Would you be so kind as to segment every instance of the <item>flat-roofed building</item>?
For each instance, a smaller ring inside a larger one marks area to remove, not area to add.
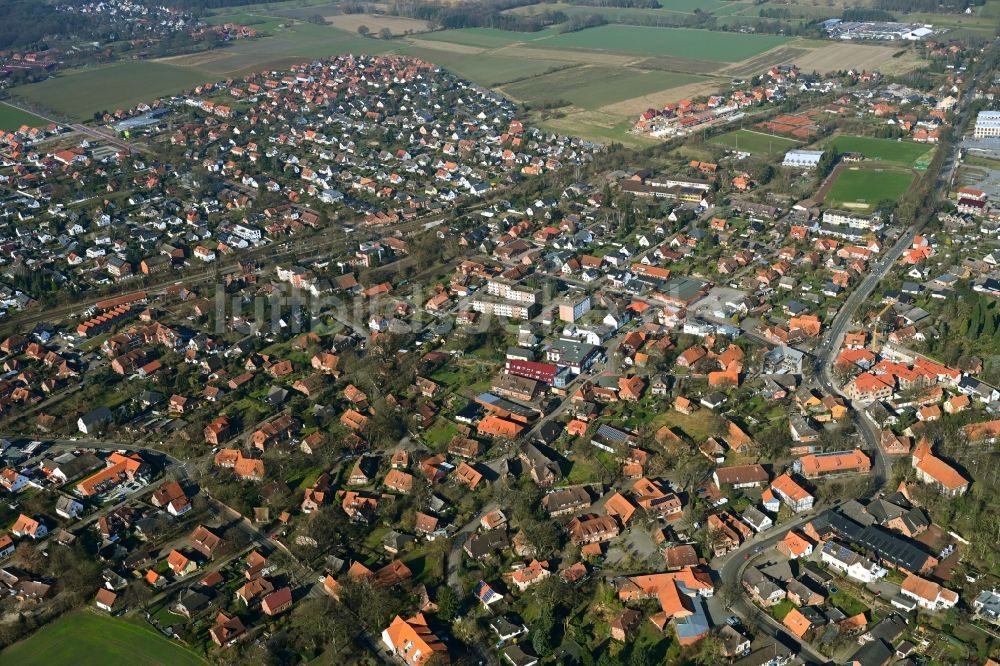
[[[1000,111],[995,111],[985,110],[978,113],[974,128],[973,134],[974,138],[991,138],[1000,137]]]
[[[788,151],[785,155],[782,166],[795,168],[812,169],[817,167],[824,151],[814,150],[801,150],[797,149]]]

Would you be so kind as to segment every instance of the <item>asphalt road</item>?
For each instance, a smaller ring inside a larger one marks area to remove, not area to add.
[[[757,535],[727,555],[712,562],[712,568],[716,570],[721,581],[738,586],[739,593],[736,599],[725,611],[729,614],[734,614],[740,617],[746,626],[755,628],[771,636],[782,633],[783,643],[798,644],[800,653],[819,663],[827,663],[827,658],[814,650],[808,642],[802,641],[789,634],[782,625],[748,599],[744,593],[741,582],[744,570],[754,561],[755,556],[774,546],[790,530],[797,529],[811,520],[827,507],[817,506],[812,510],[798,516],[792,521],[772,528],[763,534]]]
[[[447,584],[462,598],[465,592],[461,589],[459,572],[461,568],[463,556],[463,547],[468,536],[476,531],[483,516],[500,507],[496,503],[490,502],[472,519],[460,528],[452,537],[451,546],[447,558],[446,574]]]

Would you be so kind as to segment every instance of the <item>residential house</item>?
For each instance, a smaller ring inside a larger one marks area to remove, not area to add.
[[[447,663],[448,659],[448,647],[429,628],[423,614],[418,614],[410,619],[404,619],[398,614],[389,626],[382,633],[382,641],[391,652],[410,666],[422,666],[433,657],[440,655]]]
[[[786,473],[778,477],[771,483],[770,488],[772,492],[796,513],[810,510],[813,506],[815,498],[797,483]]]
[[[926,610],[935,611],[948,609],[954,607],[959,599],[958,593],[943,587],[937,583],[913,574],[909,574],[902,584],[900,594],[914,600],[918,606]]]

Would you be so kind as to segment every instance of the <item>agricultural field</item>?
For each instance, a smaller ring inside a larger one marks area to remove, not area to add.
[[[4,103],[0,103],[0,131],[11,131],[19,129],[21,126],[26,125],[30,127],[44,127],[50,124],[47,120],[36,115],[21,110]]]
[[[341,13],[340,3],[336,1],[324,0],[291,0],[289,1],[272,3],[254,6],[250,9],[257,13],[266,13],[278,17],[299,20],[309,20],[317,15],[327,17]]]
[[[356,14],[337,14],[324,17],[328,23],[336,28],[350,32],[357,32],[361,26],[365,26],[373,33],[378,33],[384,29],[388,29],[393,36],[415,33],[427,32],[431,27],[429,22],[401,17],[382,15]]]
[[[533,42],[558,34],[554,28],[535,32],[518,32],[487,28],[465,28],[439,31],[425,37],[436,42],[444,42],[474,47],[478,49],[495,49],[526,42]]]
[[[845,136],[837,136],[829,143],[842,153],[848,152],[861,153],[868,159],[881,161],[906,167],[912,167],[923,157],[934,149],[930,146],[907,141],[900,141],[867,137]]]
[[[22,666],[50,666],[54,664],[73,664],[77,666],[133,666],[138,663],[147,666],[200,666],[207,663],[198,656],[149,628],[86,610],[80,610],[65,615],[42,628],[28,638],[5,649],[0,655],[2,662]]]
[[[570,62],[540,58],[532,60],[498,55],[487,57],[469,57],[467,54],[434,50],[417,46],[405,46],[397,52],[420,58],[450,70],[462,77],[484,86],[495,87],[510,82],[541,76],[561,69],[575,67]]]
[[[91,118],[95,112],[108,111],[129,107],[141,102],[149,102],[161,96],[177,93],[216,78],[201,70],[148,61],[130,61],[104,67],[65,72],[40,83],[17,87],[16,94],[41,109],[48,109],[74,120],[85,120]]]
[[[544,47],[549,48],[568,48],[590,50],[602,50],[652,56],[691,56],[727,62],[736,62],[757,55],[787,42],[788,38],[779,36],[738,34],[676,28],[662,28],[620,25],[607,25],[574,32],[559,34],[545,40]]]
[[[658,18],[673,14],[693,14],[695,9],[718,15],[735,13],[753,7],[752,3],[739,2],[723,0],[661,0],[659,8],[604,7],[577,5],[561,2],[529,5],[506,10],[510,14],[533,15],[551,11],[558,11],[570,17],[599,15],[611,23],[638,21]]]
[[[703,77],[658,71],[645,71],[597,66],[583,66],[528,79],[502,88],[502,92],[514,99],[541,103],[565,100],[583,109],[596,109],[626,99],[688,84],[707,80]]]
[[[898,170],[852,167],[841,170],[835,182],[826,197],[824,202],[830,206],[857,209],[870,209],[883,200],[898,200],[910,187],[914,179],[913,172],[906,170]]]
[[[289,22],[256,40],[243,40],[209,52],[163,58],[157,62],[184,68],[193,68],[210,75],[206,80],[215,80],[231,76],[237,76],[265,68],[279,69],[311,58],[325,58],[344,53],[386,53],[398,50],[399,42],[369,38],[331,26],[300,22]]]
[[[788,138],[745,129],[742,129],[720,135],[711,139],[709,143],[757,155],[780,155],[802,144],[798,141]]]

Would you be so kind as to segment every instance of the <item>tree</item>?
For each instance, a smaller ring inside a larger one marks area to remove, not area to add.
[[[335,654],[342,652],[352,644],[352,637],[356,630],[357,621],[344,605],[327,596],[321,596],[305,599],[295,606],[291,614],[291,621],[289,629],[290,639],[298,653],[314,653],[329,650]]]
[[[554,553],[559,547],[560,543],[560,536],[559,531],[555,524],[549,520],[528,520],[521,523],[522,527],[527,537],[527,541],[533,545],[536,549],[539,557],[547,557]]]
[[[370,30],[368,26],[364,25],[358,25],[357,32],[361,35],[366,37],[370,35]]]
[[[553,646],[553,633],[554,623],[551,610],[544,606],[538,618],[532,626],[532,646],[537,655],[542,656],[547,656],[550,652]]]
[[[718,638],[715,634],[711,634],[699,642],[697,651],[692,660],[696,664],[700,666],[713,666],[721,661],[721,656],[720,643]]]
[[[992,338],[996,333],[997,329],[996,322],[996,315],[992,312],[988,303],[985,303],[982,308],[983,318],[983,327],[982,334],[983,336]]]
[[[383,27],[379,32],[379,38],[384,40],[388,40],[392,38],[392,34],[391,30],[387,27]]]
[[[818,161],[816,169],[817,179],[821,180],[827,176],[833,170],[840,158],[840,152],[833,146],[829,146]]]
[[[353,609],[359,619],[372,631],[378,631],[387,626],[391,618],[399,609],[402,600],[388,591],[374,586],[370,580],[355,581],[350,579],[341,583],[342,590],[341,599],[346,606]]]
[[[643,647],[633,644],[633,647],[629,656],[628,662],[628,666],[652,666],[653,662],[648,648]]]
[[[448,586],[442,586],[438,592],[437,598],[438,612],[439,617],[446,621],[452,621],[457,615],[460,609],[460,601],[454,590]]]

